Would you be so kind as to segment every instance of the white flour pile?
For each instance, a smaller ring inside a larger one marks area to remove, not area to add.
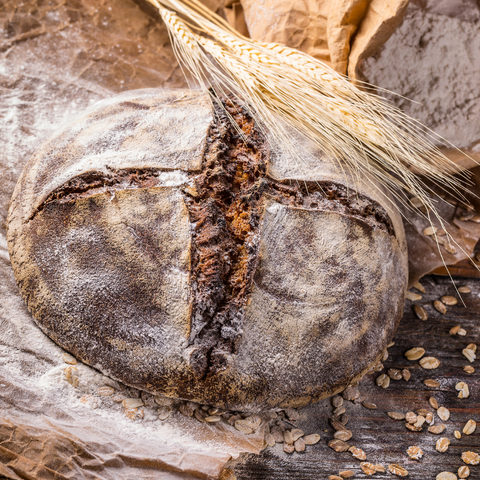
[[[389,95],[385,95],[406,112],[460,148],[470,148],[474,152],[480,153],[480,6],[473,0],[416,0],[409,5],[404,21],[388,41],[378,55],[371,57],[364,62],[363,73],[370,83],[392,91],[419,103],[413,103],[400,97]]]

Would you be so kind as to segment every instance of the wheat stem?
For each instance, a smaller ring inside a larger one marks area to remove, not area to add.
[[[398,190],[403,189],[420,198],[426,207],[440,218],[422,180],[412,170],[427,176],[436,184],[454,191],[461,198],[466,179],[451,177],[450,172],[461,171],[434,146],[422,132],[422,126],[380,97],[358,89],[325,64],[299,51],[279,44],[256,42],[242,36],[197,0],[148,0],[158,8],[167,26],[179,63],[189,71],[206,92],[212,86],[214,90],[213,96],[226,91],[237,96],[271,138],[289,152],[298,164],[302,163],[301,153],[291,139],[283,123],[291,125],[325,152],[342,170],[349,169],[353,176],[375,178],[399,199]],[[190,20],[195,33],[175,14],[164,7],[175,9]],[[216,62],[211,62],[206,53],[212,56]]]

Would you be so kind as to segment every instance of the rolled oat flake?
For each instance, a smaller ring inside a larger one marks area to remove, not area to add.
[[[440,366],[440,362],[437,358],[433,357],[424,357],[419,362],[422,368],[430,370],[431,369],[435,369],[439,367]]]
[[[445,437],[442,437],[438,439],[436,443],[436,450],[441,453],[443,453],[447,451],[449,447],[450,443],[450,441],[449,439]]]
[[[428,315],[426,311],[422,306],[415,304],[413,307],[415,313],[417,317],[418,318],[423,321],[425,321],[428,319]]]
[[[433,425],[428,428],[428,432],[434,434],[441,434],[445,429],[446,428],[445,425],[441,424],[439,425]]]
[[[410,446],[407,450],[407,452],[408,456],[412,459],[417,460],[421,459],[423,455],[423,452],[420,447],[416,446]]]
[[[435,300],[433,303],[434,308],[439,312],[443,314],[445,314],[447,311],[445,304],[440,301],[441,300]]]
[[[403,467],[398,464],[391,464],[388,466],[388,470],[393,474],[402,477],[404,477],[408,475],[408,471]]]
[[[376,380],[376,384],[382,388],[387,389],[390,384],[390,378],[389,376],[385,374],[381,374]]]
[[[387,415],[391,418],[395,420],[403,420],[406,418],[405,414],[398,412],[387,412]]]
[[[470,470],[469,467],[465,466],[461,466],[458,470],[458,477],[461,479],[467,478],[470,474]]]
[[[442,421],[446,421],[448,420],[450,416],[450,412],[447,408],[443,407],[439,407],[437,411],[437,414]]]
[[[454,474],[450,472],[442,472],[436,476],[436,480],[457,480],[457,476]]]
[[[421,347],[415,347],[405,352],[405,356],[408,360],[412,360],[413,361],[422,358],[425,353],[425,349]]]
[[[468,451],[462,453],[461,457],[463,461],[463,462],[469,465],[478,465],[480,462],[480,456],[477,452]]]
[[[372,475],[377,472],[376,471],[375,465],[367,462],[362,462],[360,465],[363,472],[367,475]]]
[[[477,424],[474,420],[470,419],[466,424],[463,429],[463,433],[466,435],[470,435],[475,432]]]

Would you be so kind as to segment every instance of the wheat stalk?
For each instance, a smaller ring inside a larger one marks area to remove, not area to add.
[[[297,163],[302,163],[301,155],[284,125],[291,125],[325,152],[343,171],[345,167],[358,177],[375,178],[400,200],[405,201],[399,191],[403,189],[420,199],[427,211],[432,211],[443,227],[443,221],[439,215],[424,183],[412,170],[424,175],[436,184],[456,193],[459,199],[466,200],[462,193],[467,179],[451,177],[451,172],[460,172],[460,168],[443,155],[422,132],[421,125],[376,95],[360,90],[328,66],[304,53],[279,44],[256,42],[237,33],[222,19],[202,5],[198,0],[147,0],[157,7],[167,26],[178,60],[193,76],[202,88],[216,100],[218,95],[226,92],[234,94],[250,112],[264,130],[269,132],[274,141],[290,152]],[[174,13],[166,9],[171,7],[189,19],[188,26]],[[215,58],[213,63],[206,53]]]

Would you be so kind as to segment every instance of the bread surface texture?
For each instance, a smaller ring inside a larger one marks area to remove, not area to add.
[[[40,147],[27,164],[15,189],[8,218],[8,243],[14,273],[22,295],[37,324],[53,340],[80,360],[114,378],[139,389],[233,410],[256,411],[280,407],[300,407],[337,392],[361,377],[383,354],[402,316],[407,277],[406,243],[401,218],[388,196],[378,185],[346,175],[313,146],[298,137],[298,147],[304,161],[300,166],[261,131],[246,111],[227,98],[223,104],[239,128],[233,127],[224,111],[198,91],[148,89],[127,92],[96,104]]]

